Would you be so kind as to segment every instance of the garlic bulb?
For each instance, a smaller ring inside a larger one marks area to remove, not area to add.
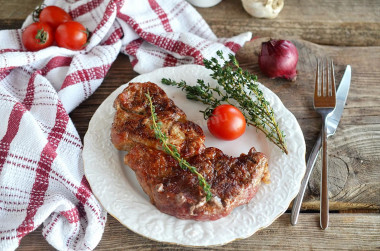
[[[245,10],[251,15],[258,18],[274,18],[278,16],[284,5],[284,0],[242,0],[242,3]]]

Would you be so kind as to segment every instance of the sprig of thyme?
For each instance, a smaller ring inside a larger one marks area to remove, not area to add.
[[[204,66],[214,72],[210,76],[217,81],[218,85],[212,88],[209,83],[205,84],[203,80],[197,79],[197,85],[191,86],[184,81],[177,82],[170,79],[163,78],[162,83],[168,85],[176,86],[185,91],[188,99],[199,101],[209,106],[202,112],[206,120],[210,116],[213,110],[219,105],[225,102],[231,104],[237,102],[239,108],[245,117],[248,125],[254,126],[263,132],[271,142],[275,144],[287,154],[288,152],[284,138],[284,133],[280,130],[275,118],[273,110],[269,103],[264,97],[263,93],[259,88],[257,82],[257,76],[253,75],[247,71],[242,69],[234,56],[230,53],[228,60],[224,58],[222,51],[217,51],[217,55],[225,63],[221,66],[216,58],[211,58],[210,60],[204,59]],[[255,96],[255,101],[250,97]]]
[[[149,102],[151,114],[152,126],[156,138],[159,139],[163,150],[177,161],[178,161],[180,167],[184,170],[189,170],[191,173],[196,174],[199,182],[199,186],[203,189],[206,195],[206,201],[208,201],[212,198],[211,187],[207,182],[203,176],[198,172],[196,168],[189,163],[184,159],[182,158],[175,145],[169,143],[169,139],[167,135],[161,131],[162,126],[162,122],[158,121],[157,115],[155,111],[155,107],[153,104],[151,96],[150,96],[149,92],[145,94]]]

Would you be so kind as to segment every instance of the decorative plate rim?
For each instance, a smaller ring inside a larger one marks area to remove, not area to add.
[[[130,82],[145,82],[150,81],[159,84],[176,103],[187,102],[184,93],[178,88],[161,85],[161,77],[190,81],[200,78],[211,83],[216,82],[209,77],[210,71],[200,65],[184,65],[184,66],[160,68],[150,73],[140,75],[118,88],[108,96],[98,108],[91,119],[84,139],[83,156],[85,174],[94,194],[107,212],[132,231],[149,239],[162,242],[187,246],[217,246],[226,244],[237,239],[243,239],[268,226],[286,211],[291,202],[298,193],[305,170],[305,158],[306,146],[301,129],[294,115],[285,107],[277,96],[262,84],[258,83],[266,98],[273,107],[278,123],[287,136],[289,155],[283,154],[279,148],[270,143],[262,143],[269,156],[269,166],[271,174],[271,184],[261,186],[256,196],[246,205],[238,207],[228,216],[216,221],[203,222],[188,220],[182,220],[162,213],[151,204],[147,196],[142,192],[132,171],[122,163],[123,152],[116,150],[111,143],[109,135],[114,113],[112,105],[115,98]],[[262,132],[257,132],[258,137],[263,137]]]

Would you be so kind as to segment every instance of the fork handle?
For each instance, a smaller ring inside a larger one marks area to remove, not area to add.
[[[327,134],[326,119],[327,115],[323,118],[322,127],[322,167],[321,188],[320,197],[321,195],[320,202],[320,225],[322,229],[326,229],[328,228],[329,220],[329,206],[328,185],[328,164],[327,143]]]

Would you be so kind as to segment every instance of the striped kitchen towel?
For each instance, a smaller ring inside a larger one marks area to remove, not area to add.
[[[106,213],[94,196],[84,175],[82,156],[82,142],[68,114],[93,93],[102,82],[112,64],[120,52],[128,55],[135,71],[139,73],[146,73],[158,68],[186,64],[202,64],[203,58],[210,58],[218,50],[222,50],[225,54],[234,53],[247,41],[251,39],[251,33],[244,33],[231,38],[217,38],[196,10],[184,0],[143,0],[139,1],[127,0],[45,0],[44,5],[56,5],[66,10],[75,21],[79,21],[92,32],[89,43],[83,50],[74,51],[54,46],[35,52],[27,52],[21,42],[22,29],[0,31],[0,221],[0,250],[15,250],[24,236],[43,224],[42,234],[53,247],[60,250],[93,250],[99,242],[103,233],[106,220]],[[33,21],[30,15],[24,23],[23,29]]]

